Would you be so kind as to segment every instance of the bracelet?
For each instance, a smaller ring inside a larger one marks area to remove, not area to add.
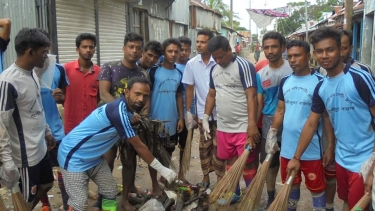
[[[301,160],[294,155],[293,158],[296,160],[300,161]]]

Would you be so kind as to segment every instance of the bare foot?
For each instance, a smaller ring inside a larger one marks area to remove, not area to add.
[[[182,172],[180,172],[179,171],[178,180],[180,180],[186,183],[187,181],[187,180]]]
[[[143,196],[141,190],[137,188],[137,187],[133,185],[134,186],[129,188],[129,193],[136,193],[138,197],[142,197]]]
[[[123,202],[122,206],[124,211],[136,211],[136,208],[129,203],[129,201],[123,201]]]
[[[163,196],[163,193],[161,189],[158,184],[155,186],[153,186],[152,193],[153,196]]]

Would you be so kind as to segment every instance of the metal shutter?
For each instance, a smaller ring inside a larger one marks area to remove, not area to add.
[[[75,38],[81,33],[90,33],[95,34],[95,19],[94,0],[56,0],[56,9],[57,29],[58,51],[59,59],[59,63],[63,64],[70,61],[75,60],[79,57],[76,51]],[[92,59],[93,63],[96,63],[96,53]]]
[[[125,0],[98,0],[99,14],[99,29],[100,51],[100,63],[102,64],[107,61],[119,60],[123,58],[124,54],[123,55],[122,48],[124,43],[124,39],[126,32],[126,7]]]

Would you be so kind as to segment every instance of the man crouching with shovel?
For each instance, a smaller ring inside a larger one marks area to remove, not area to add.
[[[62,173],[68,195],[70,196],[68,203],[71,211],[86,211],[88,207],[87,190],[87,183],[89,179],[95,182],[98,187],[98,192],[103,195],[102,210],[116,210],[117,205],[116,196],[118,192],[117,184],[111,173],[108,164],[100,157],[116,143],[120,136],[123,140],[128,142],[142,159],[170,182],[176,178],[176,173],[165,167],[154,157],[146,146],[141,141],[132,128],[130,120],[128,116],[128,111],[133,112],[139,112],[144,106],[150,95],[150,82],[145,78],[133,77],[128,82],[128,86],[123,95],[114,101],[100,107],[94,111],[79,125],[64,138],[61,143],[59,148],[58,157],[59,164],[62,169]]]

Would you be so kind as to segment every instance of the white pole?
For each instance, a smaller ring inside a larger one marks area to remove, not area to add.
[[[306,40],[304,41],[308,42],[308,32],[309,28],[308,21],[307,6],[307,0],[305,0],[305,17],[306,31]]]

